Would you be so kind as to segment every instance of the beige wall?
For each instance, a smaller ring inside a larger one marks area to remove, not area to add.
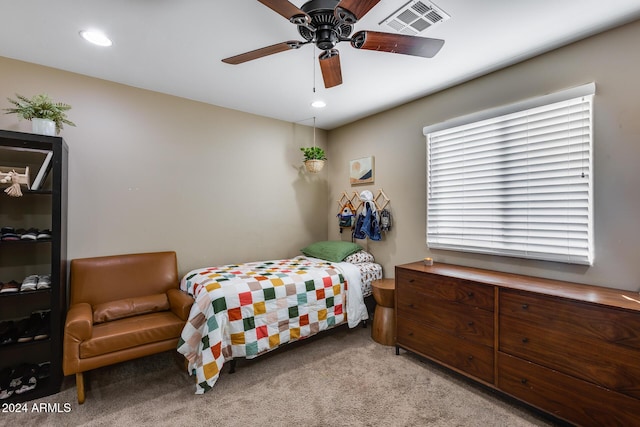
[[[69,259],[91,256],[161,250],[177,250],[180,273],[197,267],[235,262],[278,258],[299,254],[299,249],[312,241],[326,239],[327,187],[326,170],[315,176],[301,172],[302,154],[298,147],[312,145],[312,131],[310,127],[269,119],[0,57],[0,108],[10,107],[6,99],[19,93],[28,97],[44,91],[56,100],[72,104],[69,117],[78,127],[65,127],[61,134],[69,144]],[[18,120],[15,115],[0,114],[0,129],[30,132],[30,122]],[[326,148],[326,132],[317,130],[318,144]]]
[[[395,226],[382,242],[362,242],[384,266],[386,277],[394,277],[393,266],[431,256],[440,261],[633,290],[639,289],[640,269],[637,252],[640,230],[636,223],[640,209],[640,119],[640,86],[637,81],[640,53],[634,44],[640,37],[640,22],[636,22],[511,67],[326,133],[319,130],[319,144],[328,148],[329,164],[319,176],[302,173],[298,147],[311,144],[312,133],[309,127],[264,118],[0,57],[0,101],[17,92],[29,96],[43,91],[73,106],[69,117],[79,125],[62,131],[70,147],[69,196],[69,258],[118,253],[172,249],[178,252],[181,273],[203,265],[291,256],[307,243],[328,238],[349,240],[349,234],[338,234],[336,201],[342,192],[383,189],[390,199]],[[592,267],[443,251],[429,251],[425,244],[426,180],[424,126],[461,115],[592,82],[596,82],[595,113],[595,263]],[[375,157],[375,185],[351,187],[348,180],[348,160],[371,155]],[[29,131],[29,124],[3,114],[0,118],[0,129]]]
[[[637,44],[640,39],[640,21],[633,23],[535,58],[525,62],[329,132],[329,153],[330,165],[329,196],[333,201],[344,190],[383,189],[390,199],[395,223],[393,230],[383,242],[369,242],[367,246],[385,268],[385,275],[392,278],[394,265],[414,261],[430,256],[439,261],[632,290],[640,290],[640,257],[638,247],[640,240],[640,85],[638,78],[640,54]],[[594,152],[595,262],[592,267],[445,251],[430,251],[425,244],[426,186],[426,145],[422,130],[424,126],[451,118],[580,85],[592,81],[596,82]],[[369,155],[375,156],[375,184],[367,187],[348,187],[348,160]],[[329,212],[329,238],[339,238],[337,227],[331,227],[336,212]]]

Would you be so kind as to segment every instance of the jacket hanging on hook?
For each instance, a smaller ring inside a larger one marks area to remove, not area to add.
[[[377,241],[381,240],[381,233],[379,223],[377,216],[377,210],[374,202],[373,201],[373,195],[370,191],[366,190],[360,193],[360,198],[364,203],[364,209],[358,216],[353,233],[353,239],[364,239],[368,237],[372,240]]]

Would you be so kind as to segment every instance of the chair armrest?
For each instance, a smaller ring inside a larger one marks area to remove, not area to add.
[[[182,320],[186,322],[189,316],[191,308],[194,302],[194,300],[191,296],[184,292],[178,289],[168,289],[167,294],[171,310],[174,314]]]
[[[79,372],[79,359],[80,361],[79,349],[82,342],[91,338],[93,331],[93,318],[92,307],[87,303],[78,303],[71,306],[67,314],[64,330],[63,347],[63,371],[65,375],[70,375]]]
[[[76,341],[80,342],[91,338],[93,326],[93,312],[90,304],[86,303],[77,303],[70,308],[67,314],[65,325],[65,335],[68,335]]]

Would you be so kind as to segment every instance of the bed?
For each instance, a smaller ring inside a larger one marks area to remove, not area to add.
[[[195,300],[178,344],[178,352],[184,355],[188,361],[189,372],[196,377],[196,394],[202,394],[214,386],[225,363],[236,358],[251,359],[291,342],[297,341],[346,323],[352,328],[369,318],[363,298],[371,294],[371,281],[382,278],[382,267],[374,261],[372,256],[358,245],[347,242],[317,242],[302,250],[303,254],[292,258],[208,267],[192,270],[181,279],[181,289],[193,296]],[[324,251],[307,250],[316,247]],[[326,253],[327,246],[334,250]],[[339,247],[342,251],[334,252]]]

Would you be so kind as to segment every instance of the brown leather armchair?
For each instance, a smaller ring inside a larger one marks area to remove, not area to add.
[[[175,349],[194,300],[179,289],[176,252],[158,252],[97,257],[72,260],[70,266],[70,306],[65,323],[63,350],[63,371],[65,375],[76,374],[78,402],[82,404],[85,399],[84,378],[83,373],[89,370],[169,350]]]

